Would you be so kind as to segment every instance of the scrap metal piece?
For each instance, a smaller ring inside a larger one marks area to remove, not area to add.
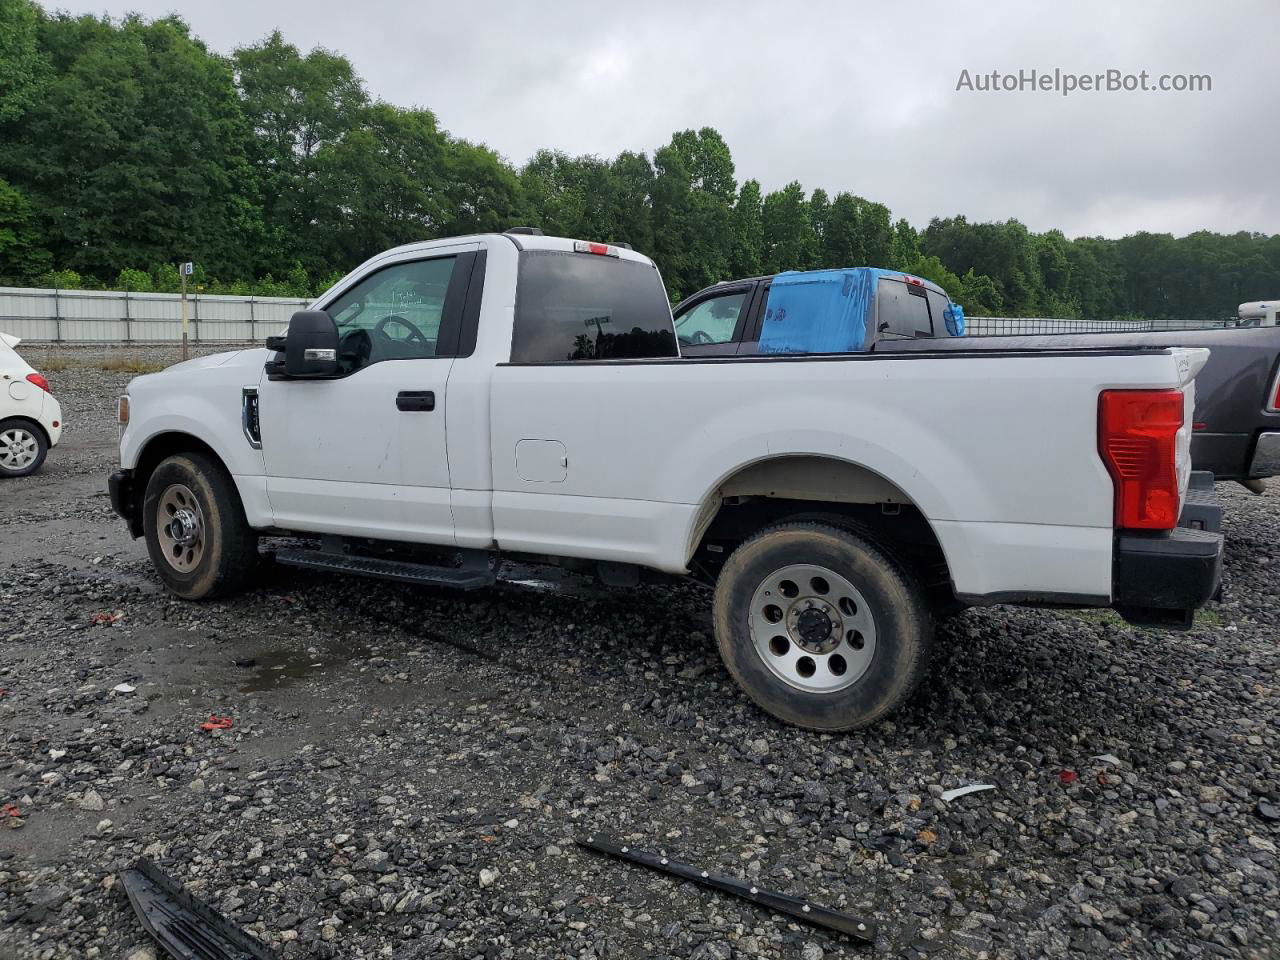
[[[960,797],[974,793],[989,790],[994,790],[996,786],[989,784],[973,784],[967,786],[945,791],[939,797],[945,802],[949,802]]]
[[[876,936],[876,923],[827,908],[803,899],[764,889],[748,881],[723,874],[706,871],[692,865],[672,860],[660,854],[634,849],[599,834],[593,834],[575,841],[582,847],[743,898],[813,925],[836,931],[865,942],[873,943]]]
[[[275,960],[275,953],[204,903],[194,898],[178,883],[143,857],[131,869],[120,872],[119,878],[144,929],[174,960]]]

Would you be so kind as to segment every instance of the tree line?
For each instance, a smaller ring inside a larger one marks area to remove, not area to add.
[[[209,292],[305,296],[317,293],[374,252],[408,241],[534,224],[551,234],[629,243],[657,261],[674,301],[718,280],[797,269],[869,265],[912,272],[941,284],[971,315],[1212,318],[1232,314],[1240,301],[1280,296],[1280,235],[1198,232],[1183,237],[1143,232],[1119,239],[1032,232],[1016,220],[975,224],[962,216],[935,218],[921,231],[880,203],[846,192],[807,191],[798,181],[766,194],[754,178],[739,182],[729,147],[714,128],[681,131],[651,153],[625,151],[610,159],[544,149],[517,167],[486,146],[450,135],[428,108],[401,108],[371,98],[349,60],[325,49],[302,52],[277,33],[225,56],[209,51],[180,19],[105,18],[48,13],[30,0],[0,0],[0,284],[171,291],[179,283],[175,260],[197,263],[196,282]]]

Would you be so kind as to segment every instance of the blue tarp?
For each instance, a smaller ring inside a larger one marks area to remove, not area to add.
[[[758,348],[760,353],[833,353],[862,351],[868,340],[867,319],[876,281],[881,271],[870,268],[854,268],[782,273],[775,277],[770,288]]]
[[[883,276],[902,278],[903,272],[869,267],[778,273],[770,287],[761,329],[758,351],[762,354],[805,354],[861,352],[874,340],[869,328],[877,282]],[[953,337],[964,334],[964,315],[958,304],[950,304],[944,315],[947,330]]]

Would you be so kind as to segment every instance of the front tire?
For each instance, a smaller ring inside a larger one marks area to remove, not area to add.
[[[168,457],[157,466],[148,480],[143,505],[143,521],[146,544],[155,568],[171,592],[187,600],[199,600],[231,595],[245,587],[257,567],[257,535],[247,523],[239,496],[229,475],[217,461],[201,453],[193,452]]]
[[[39,470],[45,460],[49,448],[47,438],[42,430],[29,421],[19,418],[10,418],[0,422],[0,477],[14,478],[29,476]]]
[[[899,707],[921,680],[927,666],[934,625],[920,587],[895,560],[869,540],[839,527],[813,522],[790,522],[766,529],[738,547],[723,567],[715,588],[714,619],[721,655],[731,674],[752,700],[772,715],[794,725],[819,731],[840,731],[867,727]]]

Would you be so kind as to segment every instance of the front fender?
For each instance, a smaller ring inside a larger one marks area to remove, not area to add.
[[[266,471],[261,453],[249,444],[242,432],[238,406],[234,418],[228,418],[220,408],[207,400],[185,398],[183,413],[164,413],[147,417],[143,423],[132,421],[121,438],[120,461],[122,468],[130,470],[136,469],[148,445],[158,438],[174,434],[190,436],[208,446],[219,458],[232,476],[262,476]]]

